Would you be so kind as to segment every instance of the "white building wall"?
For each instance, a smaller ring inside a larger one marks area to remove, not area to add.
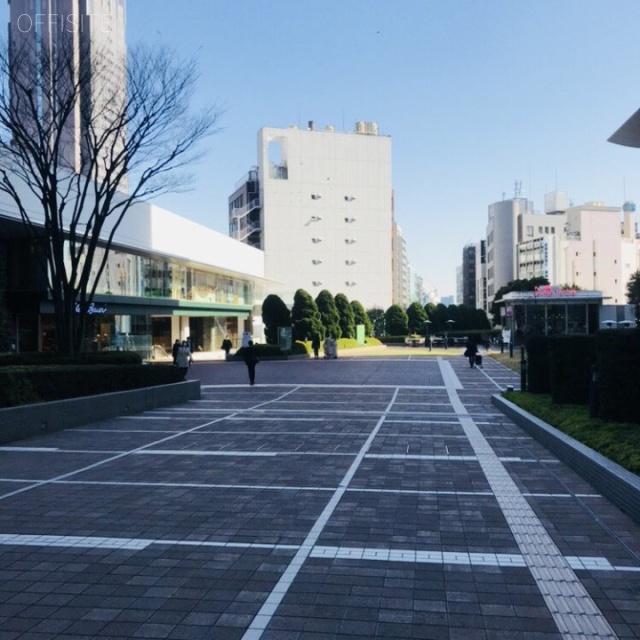
[[[296,290],[303,287],[314,297],[324,288],[334,294],[343,293],[351,300],[358,300],[367,308],[375,306],[386,308],[392,303],[392,248],[393,224],[391,169],[391,138],[383,136],[359,133],[342,133],[326,130],[263,128],[258,135],[259,174],[263,207],[263,231],[265,255],[265,274],[268,279],[282,283],[278,294],[290,305]],[[276,172],[284,179],[274,178],[274,165],[282,168]]]
[[[638,242],[634,239],[626,239],[622,237],[622,219],[620,207],[608,207],[601,203],[588,203],[581,206],[572,207],[567,210],[567,236],[562,248],[562,273],[565,282],[575,284],[581,288],[602,291],[610,304],[624,304],[626,300],[626,283],[630,275],[637,267],[633,262],[634,248]]]
[[[626,285],[631,275],[640,267],[639,242],[633,231],[633,224],[627,213],[622,220],[620,207],[608,207],[601,203],[588,203],[584,205],[568,208],[561,233],[556,232],[560,225],[555,225],[556,233],[545,234],[532,240],[526,240],[518,244],[519,266],[519,278],[545,277],[555,286],[574,285],[586,290],[601,290],[610,304],[624,304],[626,300]],[[538,216],[545,229],[551,231],[553,222],[564,215]],[[531,222],[530,217],[525,221],[523,216],[523,222]]]
[[[494,298],[496,292],[502,287],[517,278],[517,257],[516,252],[518,237],[518,216],[522,213],[528,213],[532,211],[532,204],[524,198],[514,198],[489,205],[489,215],[487,229],[487,290],[488,304],[490,305]]]

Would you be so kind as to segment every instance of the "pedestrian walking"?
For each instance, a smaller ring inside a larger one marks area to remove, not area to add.
[[[191,351],[189,347],[189,344],[185,339],[181,344],[178,350],[177,355],[177,366],[182,373],[183,379],[185,378],[189,367],[192,361]]]
[[[172,347],[172,352],[173,366],[177,366],[178,353],[180,349],[181,345],[180,340],[176,339]]]
[[[465,351],[463,355],[469,359],[470,368],[475,368],[476,356],[478,352],[476,343],[472,340],[468,338]]]
[[[247,367],[249,378],[249,383],[253,386],[255,382],[255,369],[256,365],[259,361],[256,350],[255,346],[252,340],[248,340],[248,347],[243,348],[243,353],[244,361]]]
[[[311,345],[314,353],[314,357],[315,359],[319,359],[320,340],[320,336],[318,334],[314,334]]]
[[[225,353],[225,360],[229,360],[229,354],[232,347],[232,342],[227,334],[222,342],[221,348]]]

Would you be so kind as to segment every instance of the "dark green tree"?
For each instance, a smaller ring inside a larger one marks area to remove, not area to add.
[[[334,298],[335,305],[339,315],[339,320],[341,331],[341,337],[346,338],[356,338],[355,319],[353,310],[345,294],[339,293]]]
[[[315,299],[316,304],[320,314],[320,319],[325,331],[325,335],[328,335],[338,339],[342,336],[340,321],[340,317],[332,294],[327,290],[322,290]]]
[[[478,330],[491,330],[491,324],[488,317],[486,313],[483,309],[476,309],[472,311],[472,323],[471,328]]]
[[[453,331],[463,330],[465,329],[458,306],[454,304],[447,305],[447,320],[453,321],[448,323],[447,329]]]
[[[626,286],[627,299],[629,304],[635,305],[636,322],[640,322],[640,270],[638,270],[632,274]]]
[[[374,329],[373,324],[369,316],[360,302],[356,300],[350,302],[354,315],[354,321],[356,326],[362,324],[365,328],[365,337],[372,337],[374,334]]]
[[[458,310],[460,326],[456,328],[463,330],[471,330],[476,328],[474,325],[474,313],[473,313],[475,309],[463,304],[458,305]]]
[[[387,335],[398,336],[407,335],[409,331],[408,324],[408,318],[407,314],[400,305],[396,304],[392,305],[386,310],[385,315],[386,331]]]
[[[432,322],[432,333],[441,333],[449,329],[445,321],[449,319],[447,307],[443,303],[438,303],[429,314],[429,318]]]
[[[293,326],[293,336],[294,340],[306,340],[310,339],[315,335],[323,336],[323,329],[317,305],[309,293],[303,289],[298,289],[294,296],[294,303],[291,312],[291,318]]]
[[[278,327],[291,327],[291,313],[282,299],[278,296],[274,294],[270,294],[265,299],[262,306],[262,318],[265,328],[265,335],[267,344],[278,345]]]
[[[408,329],[410,334],[423,334],[425,331],[425,322],[428,318],[424,308],[419,302],[414,302],[409,305],[406,311],[408,319]]]
[[[366,311],[367,315],[369,318],[373,328],[373,335],[378,338],[386,335],[386,326],[385,313],[382,309],[374,307]]]
[[[515,291],[519,292],[528,291],[534,291],[536,287],[541,286],[548,285],[549,281],[543,277],[535,277],[537,278],[515,280],[500,288],[496,293],[494,297],[494,302],[491,302],[490,312],[494,326],[501,324],[500,307],[495,301],[499,300],[507,293]]]

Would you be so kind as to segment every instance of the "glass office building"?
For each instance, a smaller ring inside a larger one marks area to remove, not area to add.
[[[151,359],[167,356],[175,339],[189,339],[194,351],[217,352],[225,335],[230,335],[235,347],[245,331],[253,332],[254,308],[260,305],[264,296],[263,253],[208,228],[146,203],[139,203],[129,214],[117,232],[104,269],[98,279],[96,295],[89,310],[90,322],[85,337],[85,350],[134,350]],[[5,284],[5,303],[9,316],[9,330],[14,348],[20,352],[53,350],[57,346],[53,304],[47,293],[46,276],[38,260],[37,251],[19,219],[5,201],[0,203],[0,258]]]

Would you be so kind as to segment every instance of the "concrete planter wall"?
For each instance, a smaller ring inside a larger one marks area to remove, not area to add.
[[[492,395],[492,403],[572,469],[586,480],[636,522],[640,524],[640,477],[628,471],[585,445],[525,411],[500,395]]]
[[[124,415],[140,413],[155,408],[182,403],[200,398],[200,380],[190,380],[183,382],[131,390],[8,408],[0,409],[0,444],[28,438],[45,433],[54,432]]]

